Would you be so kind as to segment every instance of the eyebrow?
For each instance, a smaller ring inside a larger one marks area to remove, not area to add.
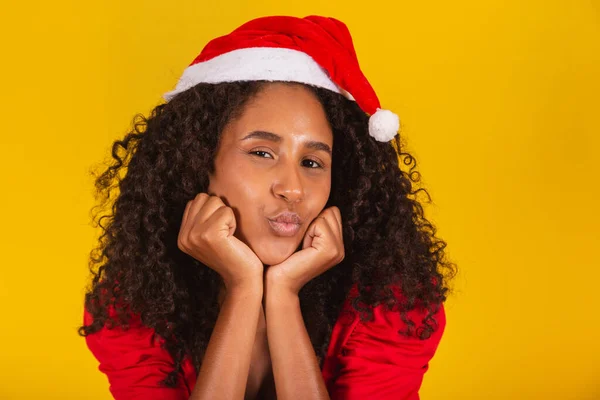
[[[253,131],[241,139],[241,141],[252,139],[261,139],[279,143],[283,140],[282,137],[274,133],[265,131]],[[304,147],[314,150],[319,150],[327,152],[331,157],[332,153],[330,146],[325,143],[316,141],[309,141],[304,144]]]

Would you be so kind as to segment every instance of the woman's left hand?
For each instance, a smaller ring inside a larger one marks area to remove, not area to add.
[[[302,287],[308,282],[338,264],[344,259],[345,253],[343,239],[341,213],[337,207],[333,206],[322,211],[319,215],[309,226],[303,240],[303,248],[281,263],[267,267],[265,284],[277,286],[278,290],[283,289],[297,295]]]

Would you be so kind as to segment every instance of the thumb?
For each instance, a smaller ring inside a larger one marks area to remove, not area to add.
[[[232,209],[226,206],[222,206],[214,212],[212,216],[207,221],[207,223],[215,223],[215,227],[220,232],[219,236],[228,238],[232,236],[236,229],[236,223],[235,216]]]
[[[303,244],[302,249],[305,249],[312,246],[312,242],[315,235],[315,233],[316,225],[314,221],[309,227],[307,230],[303,239]]]
[[[321,249],[324,244],[323,238],[326,233],[327,228],[325,218],[319,217],[313,221],[313,222],[308,228],[303,241],[303,250],[309,247],[313,247],[316,249]],[[325,224],[325,226],[322,225]]]

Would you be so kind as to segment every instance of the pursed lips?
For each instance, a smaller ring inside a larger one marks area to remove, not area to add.
[[[270,226],[273,233],[279,236],[289,237],[297,234],[301,226],[302,222],[298,214],[291,212],[284,212],[279,214],[273,218],[267,218]]]

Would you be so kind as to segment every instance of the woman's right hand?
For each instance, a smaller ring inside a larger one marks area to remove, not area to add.
[[[222,278],[227,289],[240,286],[262,284],[263,278],[263,264],[255,253],[244,243],[235,237],[236,222],[233,210],[224,204],[220,198],[203,193],[199,193],[195,198],[187,203],[183,216],[178,239],[178,246],[180,250],[191,256],[217,272]]]

